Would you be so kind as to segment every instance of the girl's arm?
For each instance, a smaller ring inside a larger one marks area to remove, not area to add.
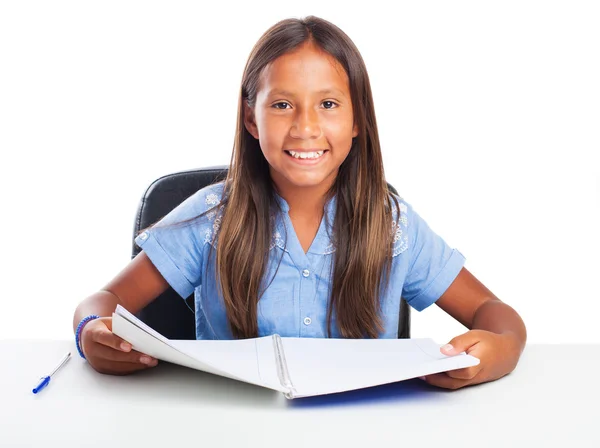
[[[498,334],[502,334],[513,338],[519,349],[519,355],[525,347],[527,336],[525,324],[517,312],[511,307],[502,301],[465,268],[463,267],[455,280],[436,302],[439,307],[470,330],[484,330]]]
[[[428,383],[442,388],[456,389],[466,386],[496,380],[512,372],[515,368],[526,344],[527,334],[523,321],[516,311],[498,298],[467,270],[463,267],[457,277],[436,302],[439,307],[470,330],[465,333],[457,336],[441,349],[442,354],[450,356],[464,352],[479,359],[480,363],[473,367],[458,369],[422,377]]]
[[[83,300],[76,308],[73,319],[74,333],[79,323],[85,317],[93,314],[110,317],[118,304],[134,314],[142,309],[167,289],[170,286],[153,264],[144,251],[141,251],[121,272],[102,289]]]
[[[165,291],[169,285],[152,263],[143,250],[110,282],[101,290],[82,301],[76,309],[73,319],[73,327],[75,334],[80,322],[87,316],[94,314],[101,317],[85,322],[77,338],[78,350],[94,369],[101,373],[119,375],[125,375],[156,366],[158,361],[149,356],[134,350],[130,344],[112,333],[112,315],[118,303],[132,313],[136,313]]]

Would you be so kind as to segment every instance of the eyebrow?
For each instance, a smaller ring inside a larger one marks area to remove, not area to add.
[[[286,90],[274,88],[270,92],[269,90],[268,96],[277,95],[275,94],[280,95],[292,97],[295,96],[294,93]],[[332,93],[335,94],[339,94],[343,96],[345,96],[343,92],[338,89],[334,88],[325,88],[314,93],[319,94],[328,94]]]

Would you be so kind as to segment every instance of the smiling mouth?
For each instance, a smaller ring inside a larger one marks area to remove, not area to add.
[[[284,150],[284,152],[294,159],[300,161],[311,161],[318,160],[324,156],[329,150],[310,151],[311,156],[308,157],[306,156],[303,157],[304,154],[307,154],[307,152],[299,152],[287,150]]]

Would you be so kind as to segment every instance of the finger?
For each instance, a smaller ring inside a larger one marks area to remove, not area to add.
[[[153,366],[157,364],[157,360],[152,357],[136,351],[125,353],[103,345],[97,344],[93,351],[93,358],[96,359],[107,360],[112,362],[131,363]],[[144,360],[148,360],[148,362],[144,362]]]
[[[111,348],[124,352],[130,352],[132,348],[131,344],[119,337],[115,335],[109,330],[98,327],[90,330],[90,335],[93,341]]]
[[[467,368],[464,368],[452,370],[443,373],[452,378],[458,379],[469,380],[473,379],[479,372],[482,369],[478,369],[475,367],[471,367]]]
[[[105,361],[99,363],[94,367],[98,372],[103,374],[118,375],[126,375],[153,367],[142,364],[137,363],[121,362],[115,362]]]
[[[434,374],[430,375],[426,375],[424,379],[427,383],[435,386],[447,389],[455,390],[468,385],[471,384],[471,380],[466,380],[453,378],[449,377],[445,372],[443,373]]]
[[[445,345],[440,348],[441,353],[451,356],[464,352],[468,354],[474,349],[481,340],[482,336],[482,332],[478,330],[469,330],[467,332],[453,338],[449,343]]]

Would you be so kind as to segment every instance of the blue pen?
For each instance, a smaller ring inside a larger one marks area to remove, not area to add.
[[[45,377],[42,377],[40,383],[31,391],[35,394],[39,393],[40,391],[48,385],[52,376],[53,375],[69,360],[71,356],[71,352],[68,352],[63,358],[59,364],[54,370],[51,374]]]

